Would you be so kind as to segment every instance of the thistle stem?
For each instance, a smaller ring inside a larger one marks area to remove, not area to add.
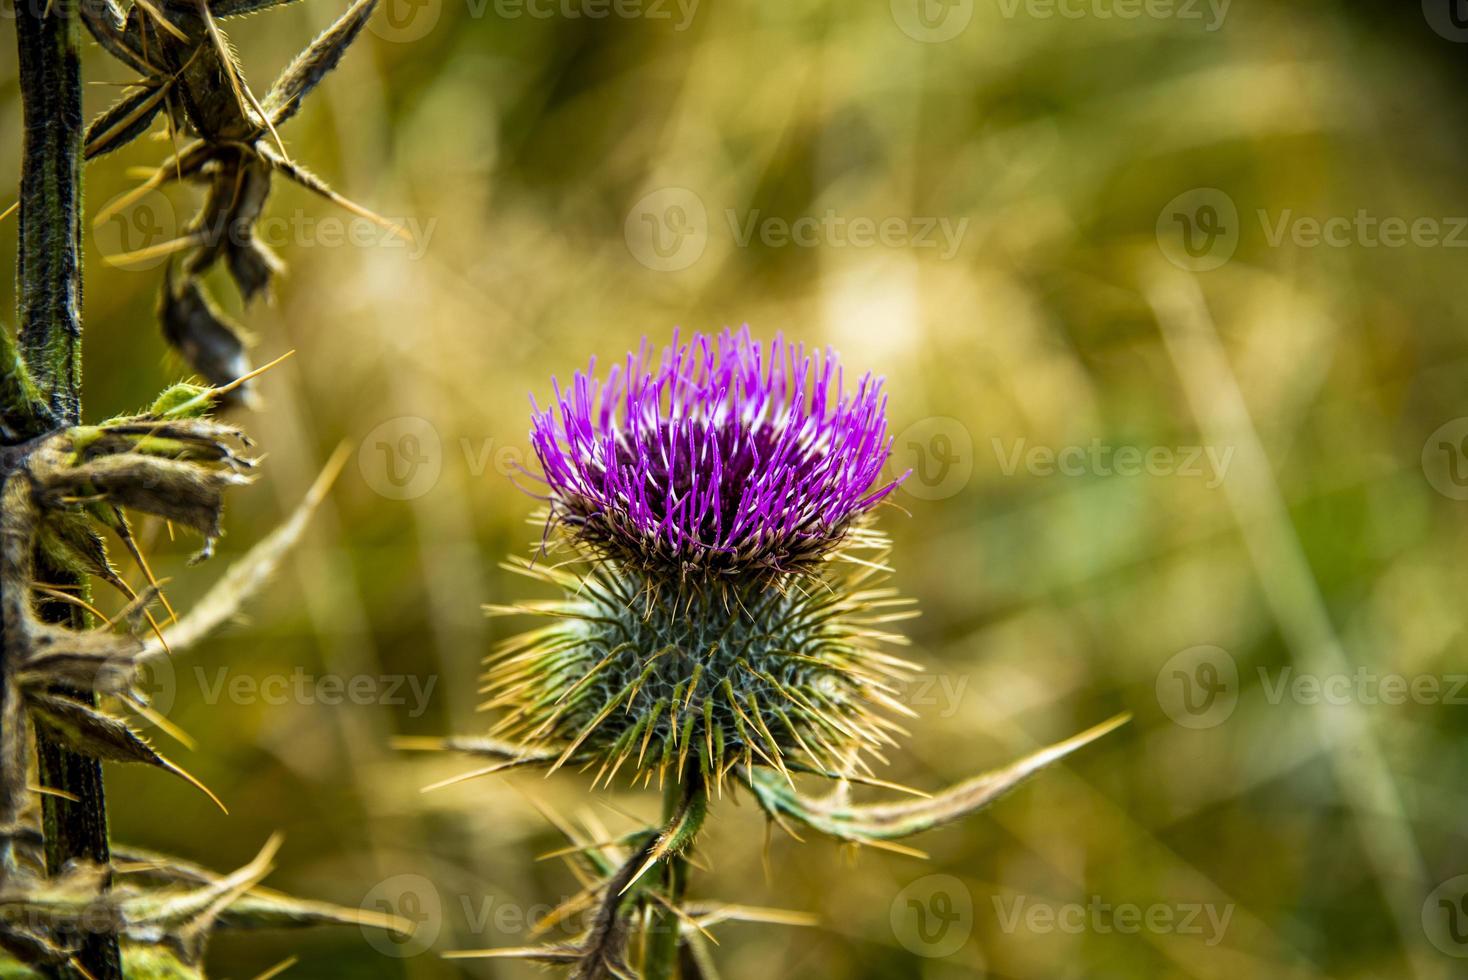
[[[51,426],[78,423],[81,401],[81,309],[82,303],[81,234],[82,92],[79,25],[75,3],[70,0],[20,0],[15,6],[24,132],[17,271],[18,345],[0,344],[0,399],[7,439],[32,438]],[[38,774],[43,785],[68,793],[76,802],[50,794],[42,798],[46,861],[52,874],[73,858],[105,864],[110,858],[101,763],[71,753],[37,735]],[[96,931],[86,936],[75,961],[96,980],[120,980],[122,973],[116,936]],[[48,604],[41,611],[59,622],[74,617],[74,610],[62,604]],[[48,568],[43,556],[39,572],[57,582],[59,569]],[[90,692],[68,691],[67,695],[92,702]]]
[[[680,919],[670,908],[655,906],[649,928],[643,975],[644,980],[680,980]],[[693,845],[691,839],[686,845],[668,856],[663,865],[663,896],[670,905],[676,908],[682,904],[691,868],[686,855]],[[663,818],[665,825],[671,824],[686,798],[707,792],[701,781],[696,776],[686,786],[675,782],[669,784],[664,793]]]
[[[61,0],[20,0],[15,8],[24,124],[23,167],[21,181],[17,271],[19,351],[30,383],[20,385],[45,403],[58,423],[74,423],[80,415],[82,278],[81,271],[81,169],[82,117],[79,26],[74,3]]]

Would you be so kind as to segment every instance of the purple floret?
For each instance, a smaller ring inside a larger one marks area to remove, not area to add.
[[[839,544],[854,521],[893,491],[897,480],[872,490],[890,453],[881,380],[867,373],[849,393],[834,351],[813,354],[778,337],[766,346],[751,340],[747,328],[713,337],[702,334],[663,349],[655,361],[646,343],[599,381],[593,360],[586,373],[577,372],[568,391],[555,386],[556,406],[533,412],[531,439],[549,489],[551,517],[596,554],[656,574],[807,571]]]

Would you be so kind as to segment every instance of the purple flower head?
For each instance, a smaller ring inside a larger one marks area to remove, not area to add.
[[[810,571],[840,544],[853,524],[895,488],[897,480],[873,489],[890,451],[881,380],[867,373],[849,391],[834,351],[812,354],[777,337],[766,346],[751,339],[748,328],[679,342],[678,336],[654,358],[646,343],[600,380],[594,363],[565,390],[555,384],[555,406],[533,412],[531,439],[549,489],[551,520],[594,554],[655,575],[722,574]]]

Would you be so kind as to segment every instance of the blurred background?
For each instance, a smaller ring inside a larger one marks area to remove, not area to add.
[[[187,786],[150,771],[109,770],[115,838],[231,869],[247,861],[276,828],[287,834],[272,886],[414,918],[411,940],[338,930],[219,937],[210,974],[246,979],[297,953],[293,976],[442,978],[538,976],[523,964],[441,959],[441,952],[532,943],[528,923],[579,888],[560,862],[534,860],[561,843],[531,801],[620,832],[657,816],[656,793],[586,792],[578,775],[496,777],[420,794],[469,763],[393,750],[393,736],[481,732],[479,660],[519,623],[482,618],[480,604],[541,594],[497,563],[531,548],[533,503],[508,478],[527,455],[528,395],[650,338],[737,325],[839,349],[847,366],[887,376],[897,472],[915,471],[881,522],[895,538],[896,584],[922,604],[910,633],[929,678],[903,694],[922,716],[886,776],[932,790],[1129,709],[1135,721],[966,822],[915,839],[930,861],[775,836],[762,869],[763,820],[748,800],[715,808],[694,895],[816,913],[818,928],[725,925],[716,954],[728,978],[1454,977],[1468,958],[1465,603],[1468,488],[1468,205],[1464,192],[1463,23],[1454,5],[1195,0],[913,0],[736,4],[667,0],[386,0],[361,40],[282,135],[293,157],[417,236],[411,246],[277,179],[262,232],[290,266],[272,302],[243,310],[227,281],[214,293],[257,336],[256,363],[299,352],[260,381],[264,409],[240,416],[267,456],[260,483],[233,498],[219,558],[187,570],[192,543],[146,528],[155,568],[182,607],[289,510],[338,443],[358,448],[305,544],[243,622],[153,679],[155,696],[200,748],[158,743],[225,798],[228,817]],[[107,257],[172,238],[198,205],[195,187],[170,187],[87,234],[86,403],[92,419],[139,407],[185,369],[167,355],[152,313],[162,268],[115,267]],[[344,4],[312,0],[225,25],[257,93]],[[86,199],[94,212],[168,153],[163,130],[88,169]],[[13,55],[0,59],[0,188],[17,184],[20,122]],[[129,80],[88,42],[88,79]],[[15,220],[0,227],[4,264],[14,263]],[[116,88],[94,85],[88,113],[108,105]]]

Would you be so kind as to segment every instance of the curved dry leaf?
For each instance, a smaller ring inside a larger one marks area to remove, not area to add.
[[[1131,720],[1126,712],[1070,738],[1037,751],[1005,767],[971,778],[929,798],[891,803],[857,805],[846,803],[842,793],[831,799],[816,799],[801,795],[782,778],[764,770],[741,768],[740,774],[764,810],[774,819],[789,818],[840,840],[869,844],[897,840],[956,820],[986,806],[1031,775],[1105,735]]]

